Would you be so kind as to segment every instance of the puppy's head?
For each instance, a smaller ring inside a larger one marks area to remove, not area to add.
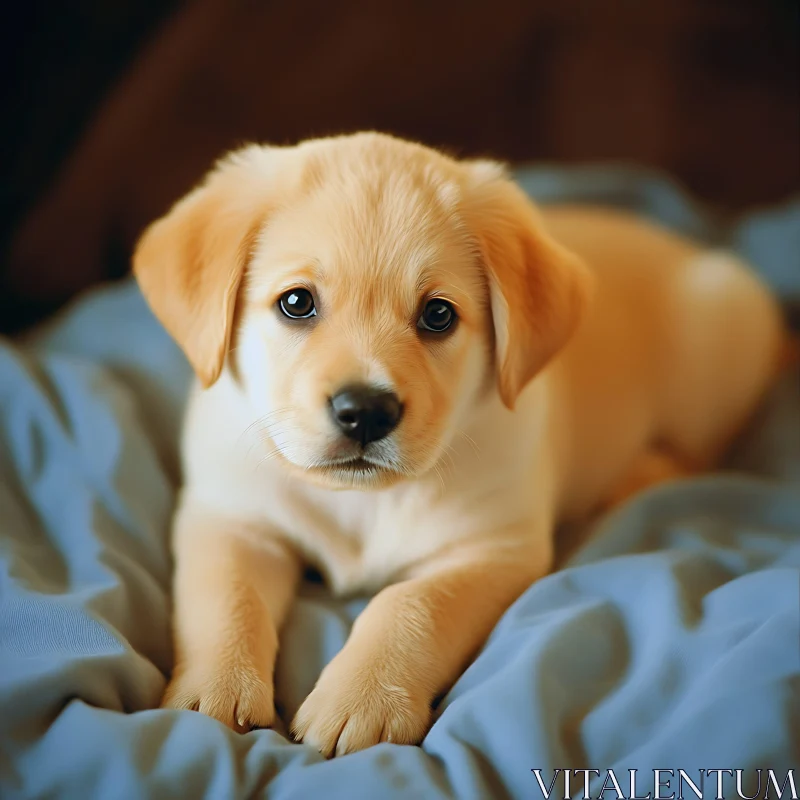
[[[530,380],[565,343],[580,319],[590,279],[580,263],[543,233],[532,204],[493,162],[457,162],[426,148],[376,133],[311,141],[292,148],[250,147],[222,160],[202,184],[145,232],[134,255],[134,272],[154,312],[183,349],[203,385],[210,388],[223,374],[246,396],[252,415],[241,426],[255,424],[271,454],[311,479],[338,488],[376,488],[431,470],[476,410],[496,391],[509,410]]]

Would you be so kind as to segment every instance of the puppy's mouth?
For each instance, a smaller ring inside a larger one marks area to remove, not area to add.
[[[311,465],[309,471],[331,479],[338,483],[351,484],[367,484],[400,478],[403,474],[397,467],[384,461],[374,460],[363,455],[348,458],[327,460]]]
[[[398,471],[384,462],[373,460],[361,455],[350,458],[344,459],[329,460],[313,466],[314,469],[332,470],[356,473],[361,472],[384,471]]]
[[[332,462],[330,466],[351,471],[356,471],[374,469],[385,469],[384,465],[369,461],[365,458],[360,456],[349,460],[343,461]]]

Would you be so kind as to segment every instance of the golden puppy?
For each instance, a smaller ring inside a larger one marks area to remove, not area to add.
[[[273,672],[280,629],[305,562],[317,566],[335,593],[378,592],[357,621],[345,647],[327,667],[292,723],[293,733],[330,757],[386,741],[415,744],[427,733],[433,699],[454,682],[513,599],[551,568],[554,527],[662,479],[710,466],[758,402],[773,373],[783,334],[779,311],[766,289],[730,254],[705,252],[684,239],[618,212],[561,207],[539,212],[496,163],[452,160],[427,148],[376,133],[305,142],[293,148],[251,146],[223,160],[203,183],[145,232],[134,257],[134,271],[155,313],[186,353],[199,378],[190,400],[183,441],[184,484],[174,522],[176,666],[163,705],[204,712],[239,730],[273,722]]]

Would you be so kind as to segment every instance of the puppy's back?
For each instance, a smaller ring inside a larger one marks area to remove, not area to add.
[[[598,275],[598,308],[582,329],[572,351],[584,364],[609,362],[626,365],[633,395],[648,391],[659,416],[656,436],[685,460],[699,468],[713,464],[756,407],[775,374],[786,336],[779,304],[751,268],[731,253],[704,249],[696,243],[628,213],[612,210],[564,206],[544,210],[545,225],[560,242],[578,253]]]

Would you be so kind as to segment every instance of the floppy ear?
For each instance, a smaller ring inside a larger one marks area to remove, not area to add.
[[[151,225],[140,238],[133,257],[133,270],[142,292],[156,316],[183,350],[204,387],[209,387],[219,378],[230,343],[235,303],[245,269],[270,207],[269,198],[274,195],[269,167],[271,149],[253,146],[222,159],[200,186],[181,200],[163,217]]]
[[[593,286],[593,277],[580,259],[561,246],[545,232],[536,209],[522,190],[506,176],[502,165],[489,161],[466,162],[470,176],[465,198],[470,227],[477,237],[479,249],[488,275],[494,331],[499,393],[505,405],[512,410],[518,396],[530,381],[567,342],[583,317]]]

